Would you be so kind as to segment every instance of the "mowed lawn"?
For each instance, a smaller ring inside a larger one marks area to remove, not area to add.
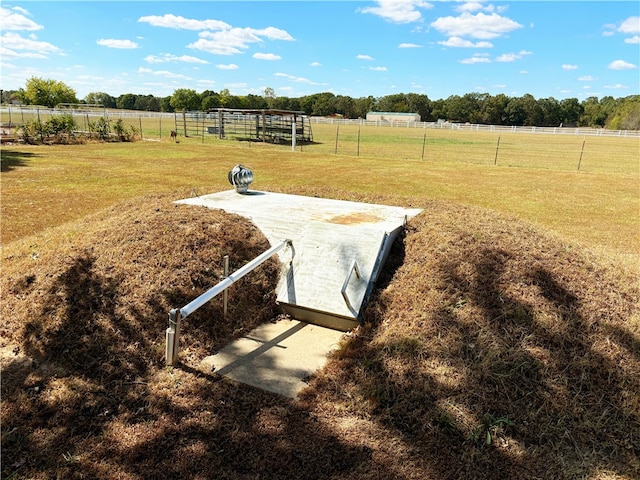
[[[514,215],[595,250],[635,263],[640,255],[640,139],[561,135],[466,132],[402,128],[313,125],[314,143],[292,152],[290,146],[221,140],[212,136],[183,138],[176,144],[167,139],[126,143],[95,143],[80,145],[5,145],[2,150],[2,244],[39,232],[131,198],[152,193],[175,192],[176,199],[228,189],[227,172],[237,163],[248,165],[254,170],[254,189],[286,192],[420,207],[430,198],[484,207]]]

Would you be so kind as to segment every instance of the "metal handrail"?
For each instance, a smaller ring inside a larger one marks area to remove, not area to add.
[[[181,320],[185,318],[207,303],[209,301],[224,291],[234,283],[266,261],[282,249],[292,244],[292,240],[286,239],[280,243],[270,248],[246,264],[235,272],[229,275],[217,284],[183,307],[179,309],[172,309],[169,313],[169,326],[166,331],[166,347],[165,356],[167,365],[174,365],[178,358],[179,352],[179,333]]]
[[[341,293],[349,310],[353,311],[355,310],[352,305],[348,297],[346,290],[350,281],[353,272],[355,272],[358,279],[362,278],[360,272],[356,259],[353,260],[349,268],[349,270],[341,289]]]

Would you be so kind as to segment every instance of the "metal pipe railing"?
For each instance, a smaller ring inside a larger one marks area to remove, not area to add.
[[[352,275],[355,272],[357,278],[360,279],[361,277],[360,270],[357,263],[356,259],[353,259],[348,272],[341,289],[341,293],[348,308],[352,312],[356,311],[352,305],[349,299],[346,291]]]
[[[172,309],[169,313],[169,326],[166,331],[166,349],[165,356],[167,365],[174,365],[178,358],[179,352],[179,336],[181,320],[185,318],[207,303],[209,301],[227,289],[231,285],[266,261],[278,252],[288,246],[292,244],[292,240],[286,239],[280,243],[270,248],[233,273],[229,275],[213,287],[180,309]]]

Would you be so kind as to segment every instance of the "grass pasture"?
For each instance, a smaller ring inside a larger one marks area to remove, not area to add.
[[[487,133],[427,131],[430,156],[420,159],[423,132],[406,129],[360,130],[361,155],[357,155],[357,130],[347,129],[335,155],[335,125],[313,126],[316,143],[294,153],[286,146],[201,138],[60,146],[2,145],[2,251],[0,353],[2,372],[2,479],[82,478],[139,480],[149,478],[247,479],[258,478],[452,480],[485,478],[619,480],[640,479],[640,289],[636,268],[640,253],[639,139],[587,138],[580,172],[575,168],[584,138],[502,134],[505,158],[493,164],[497,139]],[[296,402],[199,370],[199,360],[259,323],[275,318],[273,297],[278,265],[269,261],[230,290],[230,318],[224,319],[220,302],[211,302],[184,323],[182,365],[167,369],[162,361],[168,308],[184,304],[219,280],[223,254],[231,254],[232,271],[266,248],[266,239],[245,220],[220,212],[173,205],[171,200],[230,188],[225,175],[236,162],[253,167],[256,189],[424,208],[395,246],[358,328],[344,342]],[[543,159],[555,151],[566,164],[545,166]]]
[[[181,138],[178,144],[168,139],[120,144],[94,144],[67,146],[5,146],[2,156],[2,244],[82,216],[119,201],[148,193],[175,191],[178,197],[227,188],[226,173],[237,162],[254,167],[257,189],[309,192],[320,189],[328,196],[378,198],[385,196],[397,202],[419,206],[424,200],[434,198],[489,208],[517,216],[591,247],[617,254],[633,256],[640,253],[640,193],[640,138],[579,137],[560,135],[502,134],[498,162],[494,165],[498,137],[489,133],[428,130],[425,159],[421,159],[424,131],[414,129],[369,127],[361,129],[359,157],[357,153],[357,126],[340,126],[338,151],[335,155],[335,125],[314,125],[315,144],[302,146],[302,152],[291,152],[289,147],[218,139],[212,136]],[[581,170],[577,170],[583,143]]]

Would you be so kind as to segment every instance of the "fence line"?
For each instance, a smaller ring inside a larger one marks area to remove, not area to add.
[[[432,129],[445,130],[489,132],[548,134],[579,135],[617,137],[640,137],[640,130],[609,130],[602,128],[574,127],[547,127],[525,126],[511,126],[476,124],[448,122],[410,122],[378,120],[374,121],[362,119],[342,119],[327,117],[310,117],[311,123],[321,124],[344,125],[377,126],[400,128]]]
[[[432,129],[482,132],[543,134],[614,137],[640,137],[640,130],[610,130],[602,128],[574,127],[559,127],[512,126],[476,124],[449,122],[409,122],[380,120],[370,121],[363,119],[344,119],[329,117],[310,117],[308,121],[312,124],[351,125],[401,128]],[[128,119],[149,118],[175,118],[176,112],[162,112],[83,108],[54,108],[30,106],[29,107],[1,106],[0,111],[3,117],[7,115],[11,118],[20,115],[41,113],[51,115],[70,114],[74,116],[91,116]],[[205,112],[188,112],[190,114],[203,113]],[[12,118],[11,123],[17,124]]]

